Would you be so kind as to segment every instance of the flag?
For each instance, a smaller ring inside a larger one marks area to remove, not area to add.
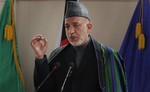
[[[0,17],[0,92],[24,92],[24,81],[21,70],[20,66],[18,50],[16,38],[15,20],[14,19],[14,1],[12,0],[4,0],[4,4]]]
[[[62,30],[61,39],[60,46],[62,46],[68,44],[69,42],[67,39],[65,31],[64,23],[64,19],[63,17],[63,21]],[[66,0],[65,5],[64,15],[65,15],[67,4],[68,1],[80,1],[78,0]]]
[[[135,9],[133,16],[131,20],[126,34],[119,52],[123,58],[124,59],[126,74],[127,78],[128,92],[150,92],[150,70],[149,72],[150,66],[150,0],[139,0]]]

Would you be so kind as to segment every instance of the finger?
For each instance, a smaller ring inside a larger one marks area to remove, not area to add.
[[[43,37],[43,35],[39,34],[38,34],[34,37]]]
[[[41,41],[39,40],[43,40],[44,42],[45,39],[46,38],[41,35],[38,35],[36,38],[36,40]]]
[[[40,43],[44,46],[48,43],[47,39],[46,39],[43,37],[40,38]]]
[[[36,40],[32,40],[30,43],[30,44],[33,48],[37,43],[39,41]]]
[[[32,40],[35,41],[39,41],[39,42],[45,39],[40,36],[37,37],[36,37]]]
[[[45,38],[46,37],[40,36],[40,38],[44,40]]]
[[[30,45],[33,46],[36,40],[36,37],[33,37],[30,42]]]
[[[44,38],[44,44],[47,44],[48,43],[47,39]]]
[[[31,40],[31,45],[33,46],[41,42],[39,41],[42,41],[41,38],[33,38],[35,39]]]
[[[39,34],[38,34],[35,36],[43,37],[43,35]]]
[[[31,40],[30,42],[30,46],[33,47],[33,41]]]
[[[43,40],[45,41],[45,45],[43,45],[47,48],[48,47],[48,43],[47,39]]]
[[[39,38],[35,37],[34,36],[30,42],[30,45],[32,45],[37,41],[38,41]]]
[[[45,44],[44,40],[40,39],[42,40],[39,40],[39,42],[43,47]]]
[[[47,40],[40,34],[39,34],[34,37],[32,39],[30,43],[30,44],[32,47],[37,44],[40,44],[44,46],[47,44]]]
[[[36,40],[32,40],[30,43],[31,47],[33,47],[34,48],[37,42]]]

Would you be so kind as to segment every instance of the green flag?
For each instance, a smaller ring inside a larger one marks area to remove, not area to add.
[[[24,81],[21,70],[19,60],[18,50],[17,45],[16,37],[16,33],[14,19],[14,1],[12,0],[4,0],[4,5],[0,15],[0,92],[24,92]]]

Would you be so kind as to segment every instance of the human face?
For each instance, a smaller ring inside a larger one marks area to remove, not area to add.
[[[83,17],[69,17],[71,18],[66,18],[65,21],[65,30],[68,41],[74,46],[80,46],[88,42],[89,40],[89,39],[88,35],[91,30],[92,26],[92,25],[89,21],[89,20]]]

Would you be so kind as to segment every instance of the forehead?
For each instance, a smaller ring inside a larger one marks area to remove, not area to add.
[[[78,23],[82,22],[85,22],[87,19],[83,17],[68,17],[70,18],[65,18],[65,24],[68,23],[80,22]]]

